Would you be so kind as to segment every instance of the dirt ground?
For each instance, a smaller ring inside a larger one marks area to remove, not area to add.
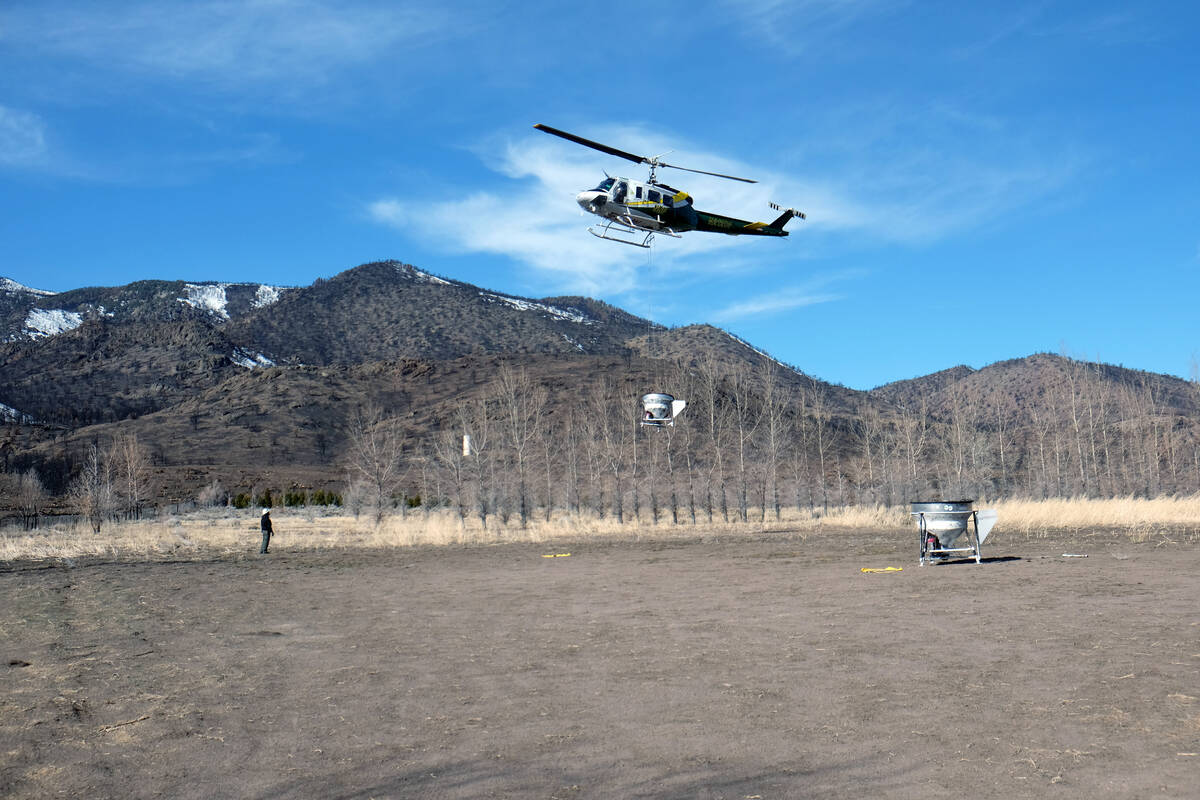
[[[338,798],[1014,798],[1195,798],[1200,771],[1200,547],[1095,534],[1025,541],[999,536],[985,547],[986,560],[917,567],[916,534],[880,533],[654,542],[337,552],[274,552],[201,562],[0,564],[0,797]],[[859,568],[891,566],[901,572],[865,575]]]

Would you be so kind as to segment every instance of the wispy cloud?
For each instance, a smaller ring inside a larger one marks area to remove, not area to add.
[[[32,167],[41,165],[45,160],[47,152],[46,135],[46,124],[37,114],[0,105],[0,165],[15,167]]]
[[[841,292],[829,290],[831,286],[859,278],[867,273],[862,270],[845,270],[837,273],[817,276],[799,285],[781,287],[728,305],[714,312],[711,316],[714,321],[726,323],[759,316],[778,314],[810,306],[841,300],[845,295]]]
[[[451,12],[437,5],[340,3],[323,0],[201,0],[197,2],[164,2],[160,0],[130,0],[100,4],[51,1],[5,10],[0,17],[3,41],[8,45],[86,61],[107,72],[115,69],[171,79],[202,80],[226,88],[323,82],[331,72],[378,57],[397,48],[425,45],[461,28]]]
[[[845,46],[847,32],[861,22],[891,16],[909,4],[908,0],[723,0],[722,4],[728,8],[731,20],[740,26],[747,36],[788,56],[796,56]]]
[[[1082,174],[1094,156],[1058,136],[1054,138],[1033,120],[1026,119],[1019,127],[1014,121],[947,100],[914,102],[895,98],[876,98],[836,107],[813,120],[813,131],[803,144],[810,161],[820,163],[825,180],[850,201],[845,209],[835,208],[845,227],[895,242],[922,244],[989,222],[1062,191]]]
[[[1007,7],[1001,5],[987,12],[987,17],[979,26],[983,33],[981,38],[966,40],[952,47],[951,52],[958,58],[972,58],[991,55],[996,48],[1004,46],[1019,46],[1023,43],[1042,42],[1051,44],[1068,41],[1086,46],[1113,47],[1153,44],[1168,38],[1168,31],[1155,21],[1152,14],[1144,14],[1136,7],[1112,11],[1085,6],[1076,14],[1053,13],[1049,7],[1042,5]]]
[[[729,322],[766,314],[774,314],[841,299],[841,295],[830,293],[810,293],[801,289],[789,288],[775,291],[729,305],[714,312],[711,317],[718,322]]]

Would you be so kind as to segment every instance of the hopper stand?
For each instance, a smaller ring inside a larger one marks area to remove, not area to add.
[[[917,502],[911,502],[911,515],[917,520],[920,536],[920,553],[919,562],[920,566],[948,557],[973,557],[978,564],[981,560],[981,547],[997,520],[997,512],[991,509],[974,510],[972,500]]]

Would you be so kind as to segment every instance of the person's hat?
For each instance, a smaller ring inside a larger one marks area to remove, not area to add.
[[[270,509],[266,508],[262,508],[261,515],[266,515],[270,513]]]

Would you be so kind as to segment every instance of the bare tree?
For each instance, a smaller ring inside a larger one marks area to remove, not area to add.
[[[91,525],[93,532],[99,533],[103,521],[112,515],[115,502],[111,469],[98,445],[92,444],[84,458],[83,466],[80,473],[71,484],[69,494],[75,508]]]
[[[199,492],[197,496],[197,505],[204,507],[222,506],[227,503],[228,497],[228,493],[217,478],[215,478]]]
[[[148,450],[140,443],[135,433],[129,433],[116,437],[109,450],[109,457],[114,478],[116,497],[122,512],[126,519],[139,519],[144,505],[150,494],[150,456]]]
[[[593,511],[599,519],[603,519],[607,512],[607,504],[605,498],[607,463],[603,451],[605,422],[601,417],[607,410],[601,393],[596,393],[588,405],[588,412],[582,420],[580,439],[583,449],[582,459],[586,470],[587,480],[585,484],[589,491],[588,499]],[[580,503],[585,502],[581,492]]]
[[[661,479],[659,473],[659,456],[662,449],[662,437],[652,435],[661,431],[647,431],[646,444],[647,458],[647,476],[645,481],[650,507],[650,516],[652,524],[658,525],[660,511],[658,490]],[[635,435],[635,441],[642,437]],[[635,487],[638,482],[635,474]],[[635,501],[635,510],[637,506]]]
[[[1111,435],[1108,424],[1108,418],[1112,409],[1112,386],[1100,375],[1100,365],[1096,364],[1091,375],[1091,383],[1092,389],[1087,396],[1089,427],[1089,440],[1092,453],[1092,462],[1095,467],[1095,483],[1100,494],[1111,496],[1115,493],[1111,455]],[[1101,474],[1101,465],[1103,469],[1103,480]]]
[[[736,446],[738,477],[738,510],[740,519],[743,523],[748,521],[748,497],[750,462],[752,441],[763,417],[762,405],[754,395],[753,384],[748,369],[739,368],[732,371],[728,378],[729,396],[731,401],[734,424],[733,435]]]
[[[1005,495],[1009,490],[1010,486],[1008,457],[1011,449],[1009,439],[1010,433],[1008,429],[1007,416],[1012,404],[1011,398],[1005,396],[995,405],[995,440],[999,469],[997,488],[1000,495]]]
[[[627,439],[632,411],[623,393],[610,381],[605,382],[592,403],[592,415],[594,419],[598,448],[598,458],[607,473],[612,476],[613,512],[620,524],[624,524],[624,487],[628,458]]]
[[[1086,391],[1084,369],[1078,361],[1068,359],[1066,372],[1071,423],[1079,478],[1078,492],[1090,496],[1087,459],[1085,455],[1083,408],[1083,396]]]
[[[580,416],[572,413],[567,415],[563,426],[565,442],[565,465],[567,491],[565,501],[567,510],[576,514],[580,511],[582,500],[581,482],[583,470],[581,464],[582,459],[580,438],[581,434]]]
[[[812,385],[809,393],[813,439],[817,464],[817,474],[824,513],[828,514],[829,504],[828,481],[827,483],[828,466],[832,453],[832,444],[829,427],[832,416],[825,398],[815,379],[809,379]]]
[[[18,508],[21,512],[25,529],[30,530],[37,528],[40,515],[47,494],[43,484],[38,474],[34,469],[30,468],[17,477],[16,496]]]
[[[794,505],[798,513],[807,505],[810,517],[815,515],[815,493],[813,487],[814,480],[812,472],[810,443],[812,438],[812,430],[807,413],[807,394],[802,387],[797,390],[795,401],[796,413],[792,416],[791,437],[793,443],[788,460],[793,482]]]
[[[708,462],[705,474],[705,507],[709,522],[713,522],[713,489],[719,490],[719,506],[724,522],[729,520],[724,463],[726,439],[728,435],[728,409],[722,399],[722,376],[719,365],[713,357],[707,357],[697,366],[697,381],[698,397],[702,404],[703,416],[702,422],[708,446]]]
[[[475,492],[474,507],[482,528],[487,529],[488,515],[494,511],[496,489],[492,480],[493,471],[492,422],[486,398],[482,397],[460,406],[457,417],[460,430],[465,438],[466,469]]]
[[[778,474],[785,438],[787,405],[785,391],[778,373],[779,365],[774,360],[768,359],[763,362],[762,375],[763,388],[762,417],[764,425],[764,481],[762,509],[762,520],[765,521],[768,502],[777,521],[781,518],[781,509]]]
[[[1051,425],[1044,414],[1039,414],[1036,408],[1031,410],[1033,429],[1037,444],[1037,474],[1031,468],[1029,475],[1038,474],[1038,490],[1035,494],[1044,498],[1050,495],[1049,469],[1046,446],[1050,431]],[[1031,489],[1034,482],[1030,481]]]
[[[687,501],[691,524],[696,525],[695,469],[697,464],[693,450],[695,437],[696,425],[693,419],[697,412],[693,409],[687,413],[679,430],[687,484]],[[696,393],[696,383],[691,372],[681,364],[677,364],[675,376],[677,385],[684,391],[684,398],[693,406],[693,398]]]
[[[444,428],[434,440],[433,448],[435,457],[448,478],[454,497],[454,504],[460,528],[465,527],[466,510],[465,495],[466,491],[467,463],[470,453],[470,440],[456,428]]]
[[[362,478],[347,474],[345,488],[342,495],[343,507],[352,513],[356,520],[360,517],[365,505],[369,493],[367,484]]]
[[[643,481],[639,478],[639,470],[641,463],[639,459],[639,444],[638,429],[641,425],[633,421],[633,414],[627,403],[622,403],[627,410],[625,418],[617,417],[618,430],[622,432],[622,438],[629,450],[630,481],[629,482],[632,505],[633,516],[636,523],[640,524],[641,518],[640,492]]]
[[[950,394],[949,421],[949,434],[946,451],[948,458],[948,475],[952,477],[950,491],[957,496],[965,496],[969,491],[967,484],[967,469],[970,463],[970,442],[974,427],[973,405],[969,402],[960,388],[954,388]]]
[[[562,495],[564,508],[571,509],[573,493],[577,498],[578,461],[573,437],[574,419],[573,408],[563,415],[550,415],[547,395],[542,398],[542,408],[535,429],[535,438],[544,478],[544,522],[550,522],[557,497]]]
[[[1066,481],[1066,473],[1070,468],[1069,462],[1070,452],[1063,441],[1062,422],[1065,416],[1064,412],[1066,399],[1061,388],[1048,393],[1051,403],[1051,412],[1047,420],[1051,439],[1054,470],[1054,487],[1051,494],[1058,496],[1065,496],[1069,491]]]
[[[352,477],[351,486],[356,478],[365,485],[367,495],[366,500],[374,515],[376,526],[390,513],[394,496],[400,489],[402,480],[401,459],[405,442],[404,436],[395,419],[383,419],[382,409],[373,405],[363,409],[356,409],[351,418],[349,434],[349,451],[347,455],[347,465]]]
[[[524,370],[513,370],[507,364],[500,369],[498,388],[502,425],[505,436],[505,442],[511,454],[516,471],[518,508],[521,527],[526,529],[530,510],[528,483],[528,471],[540,419],[545,407],[547,396],[545,388],[534,384]]]
[[[886,450],[883,440],[883,423],[881,415],[875,406],[868,404],[863,407],[860,413],[861,425],[861,433],[859,437],[862,449],[862,461],[866,470],[865,476],[859,474],[860,482],[867,491],[868,496],[879,497],[884,481]],[[876,473],[876,458],[879,458],[879,474]]]

